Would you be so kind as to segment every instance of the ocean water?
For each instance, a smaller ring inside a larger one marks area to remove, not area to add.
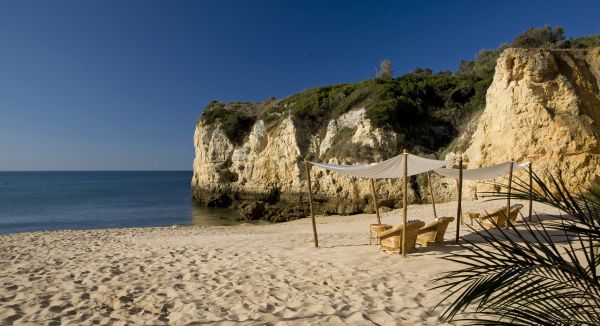
[[[71,229],[88,229],[122,227],[186,225],[229,225],[238,224],[236,210],[200,207],[192,203],[190,184],[192,171],[129,172],[97,171],[99,172],[0,172],[0,233]]]

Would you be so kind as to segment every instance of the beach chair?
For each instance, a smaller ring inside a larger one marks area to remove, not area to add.
[[[388,252],[397,253],[402,253],[402,236],[403,226],[401,225],[394,228],[378,233],[377,237],[378,236],[380,240],[380,249]],[[420,228],[426,224],[419,220],[412,220],[407,222],[406,227],[406,251],[407,253],[411,251],[415,248],[417,233]]]
[[[374,238],[377,245],[378,244],[380,240],[378,235],[382,232],[393,228],[393,226],[388,224],[371,224],[369,228],[369,245],[373,244],[371,243]]]
[[[423,246],[434,245],[442,245],[444,240],[444,235],[448,226],[450,222],[454,221],[454,217],[439,217],[433,221],[429,222],[420,228],[417,233],[417,238],[416,242]]]
[[[486,214],[482,214],[479,218],[481,224],[486,228],[493,228],[495,223],[497,227],[502,228],[507,228],[508,226],[506,216],[506,206]],[[516,219],[520,210],[524,207],[522,204],[511,205],[508,218],[512,224],[516,223]]]

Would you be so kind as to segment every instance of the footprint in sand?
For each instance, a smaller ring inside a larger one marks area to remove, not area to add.
[[[3,324],[11,325],[16,321],[22,317],[24,315],[21,313],[15,313],[15,314],[5,317],[7,318],[2,319],[2,323],[0,323],[0,324],[5,325]]]
[[[73,306],[69,303],[65,303],[67,304],[51,306],[47,309],[50,311],[54,313],[59,313],[68,308],[69,308]]]
[[[119,269],[111,269],[111,271],[112,275],[117,276],[124,273],[124,272]]]
[[[272,313],[276,308],[275,306],[271,304],[267,304],[264,308],[259,308],[259,311],[265,313]]]
[[[10,302],[17,296],[15,295],[11,295],[13,296],[0,297],[0,302]]]

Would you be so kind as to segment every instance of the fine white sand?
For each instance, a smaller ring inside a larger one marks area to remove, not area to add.
[[[193,227],[120,229],[23,233],[0,236],[0,324],[31,325],[131,324],[172,325],[205,324],[275,324],[434,325],[444,324],[439,317],[448,304],[444,303],[434,309],[442,297],[439,290],[432,290],[432,280],[441,273],[459,267],[442,259],[443,254],[461,249],[450,242],[444,247],[419,248],[407,258],[379,251],[377,245],[368,245],[368,225],[376,220],[373,213],[360,215],[317,217],[320,248],[314,249],[310,219],[271,225],[242,225],[230,227]],[[430,205],[410,205],[409,219],[432,220]],[[464,202],[463,211],[489,211],[504,202]],[[456,216],[456,202],[438,205],[438,216]],[[383,214],[383,222],[395,225],[401,224],[401,209]],[[538,213],[557,214],[556,210],[534,203],[534,208]],[[456,226],[453,222],[446,232],[446,240],[453,239]],[[473,231],[463,226],[462,236]]]

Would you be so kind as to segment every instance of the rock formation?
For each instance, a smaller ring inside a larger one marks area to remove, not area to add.
[[[350,128],[354,131],[350,138],[350,142],[370,147],[387,145],[398,140],[398,136],[372,127],[368,120],[364,118],[364,109],[357,109],[330,121],[322,142],[317,135],[310,135],[310,146],[301,146],[300,142],[307,135],[301,135],[293,118],[287,117],[277,125],[269,129],[265,125],[264,121],[260,120],[255,123],[245,142],[240,146],[236,146],[225,135],[220,126],[208,126],[199,121],[193,138],[196,149],[192,186],[194,199],[209,206],[234,207],[242,208],[242,215],[246,211],[253,211],[252,216],[257,216],[254,201],[262,201],[270,205],[271,210],[265,213],[273,219],[287,219],[305,215],[308,207],[304,158],[309,156],[321,161],[325,158],[335,136],[344,128]],[[365,211],[372,211],[370,190],[368,180],[344,176],[317,168],[312,168],[313,189],[319,212],[333,214],[349,214]],[[375,184],[380,200],[380,205],[387,207],[397,207],[401,200],[401,183],[397,180],[377,180]],[[412,203],[420,199],[425,189],[420,189],[415,182],[409,194]],[[339,163],[336,159],[324,160],[328,162]],[[300,147],[307,147],[307,151],[303,152]],[[247,205],[252,205],[252,209],[245,209]]]
[[[434,157],[450,151],[446,158],[455,157],[451,148],[464,147],[469,169],[496,164],[513,158],[517,161],[534,161],[536,171],[562,171],[570,187],[588,186],[600,176],[600,94],[600,47],[584,50],[551,50],[510,48],[504,51],[498,60],[493,81],[487,92],[486,108],[457,138],[455,142],[428,155]],[[340,153],[356,152],[358,159],[353,160],[341,159],[343,163],[372,163],[391,156],[385,149],[393,149],[396,154],[413,137],[427,138],[444,133],[443,126],[428,127],[416,135],[375,127],[365,114],[365,108],[358,106],[330,120],[320,129],[311,128],[310,123],[290,114],[278,113],[275,122],[265,120],[256,115],[249,132],[237,141],[231,140],[221,122],[206,123],[200,118],[195,129],[194,142],[196,151],[192,184],[193,196],[196,201],[211,206],[240,208],[247,218],[263,217],[275,221],[306,216],[308,207],[304,158],[329,163],[339,163]],[[372,210],[369,180],[343,176],[314,167],[311,172],[318,213],[349,214]],[[401,180],[376,180],[376,186],[381,206],[394,208],[401,205]],[[410,178],[409,202],[426,202],[430,200],[426,175]],[[432,181],[436,199],[441,201],[455,199],[455,180],[435,176]],[[467,190],[490,190],[479,184],[467,184]],[[260,110],[267,110],[269,103]]]
[[[513,48],[505,50],[498,59],[493,81],[488,90],[485,109],[478,121],[477,128],[471,138],[472,143],[465,153],[469,160],[469,168],[491,165],[515,158],[517,162],[532,161],[536,173],[545,176],[547,171],[555,174],[560,170],[569,188],[588,187],[600,177],[600,47],[587,50],[550,50]],[[486,191],[490,189],[482,184],[471,184],[470,190]]]

